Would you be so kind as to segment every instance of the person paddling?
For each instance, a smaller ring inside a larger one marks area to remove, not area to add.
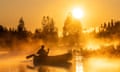
[[[45,46],[43,44],[39,50],[38,49],[37,55],[42,56],[48,56],[49,51],[49,47],[47,52],[46,50],[45,52]]]
[[[44,57],[48,56],[49,51],[49,47],[47,52],[45,49],[45,46],[43,45],[41,45],[41,47],[37,52],[36,54],[32,54],[26,57],[28,59],[35,56]]]

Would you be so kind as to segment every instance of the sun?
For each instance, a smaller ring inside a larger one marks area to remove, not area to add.
[[[72,11],[72,16],[77,19],[79,19],[83,18],[84,14],[83,10],[80,8],[73,8]]]

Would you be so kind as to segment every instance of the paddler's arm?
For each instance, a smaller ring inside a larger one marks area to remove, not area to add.
[[[49,47],[47,53],[48,55],[49,52]]]

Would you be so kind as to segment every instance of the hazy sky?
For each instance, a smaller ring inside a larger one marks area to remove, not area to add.
[[[25,26],[26,26],[28,30],[34,30],[35,28],[39,28],[41,23],[41,20],[43,16],[47,16],[47,15],[51,17],[55,20],[56,26],[59,26],[60,29],[63,26],[65,18],[67,14],[72,8],[77,7],[81,7],[84,11],[85,16],[81,20],[83,26],[99,25],[100,24],[106,22],[104,21],[108,21],[113,18],[113,19],[118,20],[120,19],[120,9],[119,4],[120,6],[120,0],[0,0],[0,24],[1,24],[8,27],[16,27],[18,24],[19,19],[21,16],[23,17],[25,22]]]

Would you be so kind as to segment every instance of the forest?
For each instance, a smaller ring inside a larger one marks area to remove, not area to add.
[[[62,34],[60,38],[58,34],[59,31],[57,27],[56,28],[54,19],[48,16],[43,16],[41,23],[42,28],[41,26],[40,28],[35,30],[33,34],[32,32],[27,30],[27,28],[24,23],[24,19],[21,17],[19,20],[18,25],[16,29],[12,28],[7,28],[2,25],[0,25],[0,49],[2,50],[6,49],[10,51],[11,52],[17,51],[21,52],[24,50],[29,50],[33,49],[33,50],[37,47],[38,47],[43,44],[51,48],[55,47],[56,48],[60,48],[64,47],[65,48],[74,49],[75,52],[77,50],[78,53],[85,55],[91,55],[92,53],[96,53],[97,51],[97,54],[105,53],[107,50],[107,53],[112,51],[113,52],[118,53],[120,50],[119,48],[120,44],[120,21],[113,21],[113,19],[109,22],[102,24],[98,27],[98,31],[97,32],[95,28],[92,32],[86,33],[84,33],[83,30],[80,20],[75,19],[70,15],[69,14],[66,18],[65,22],[64,20],[64,25],[62,29]],[[98,47],[95,48],[96,45],[99,45],[100,49],[95,49]],[[92,44],[92,41],[96,41],[99,43],[96,43]],[[89,45],[89,40],[91,44],[92,45],[94,46],[90,46]],[[109,45],[106,44],[108,43]],[[94,51],[96,50],[96,52]],[[91,54],[88,54],[89,53]]]

